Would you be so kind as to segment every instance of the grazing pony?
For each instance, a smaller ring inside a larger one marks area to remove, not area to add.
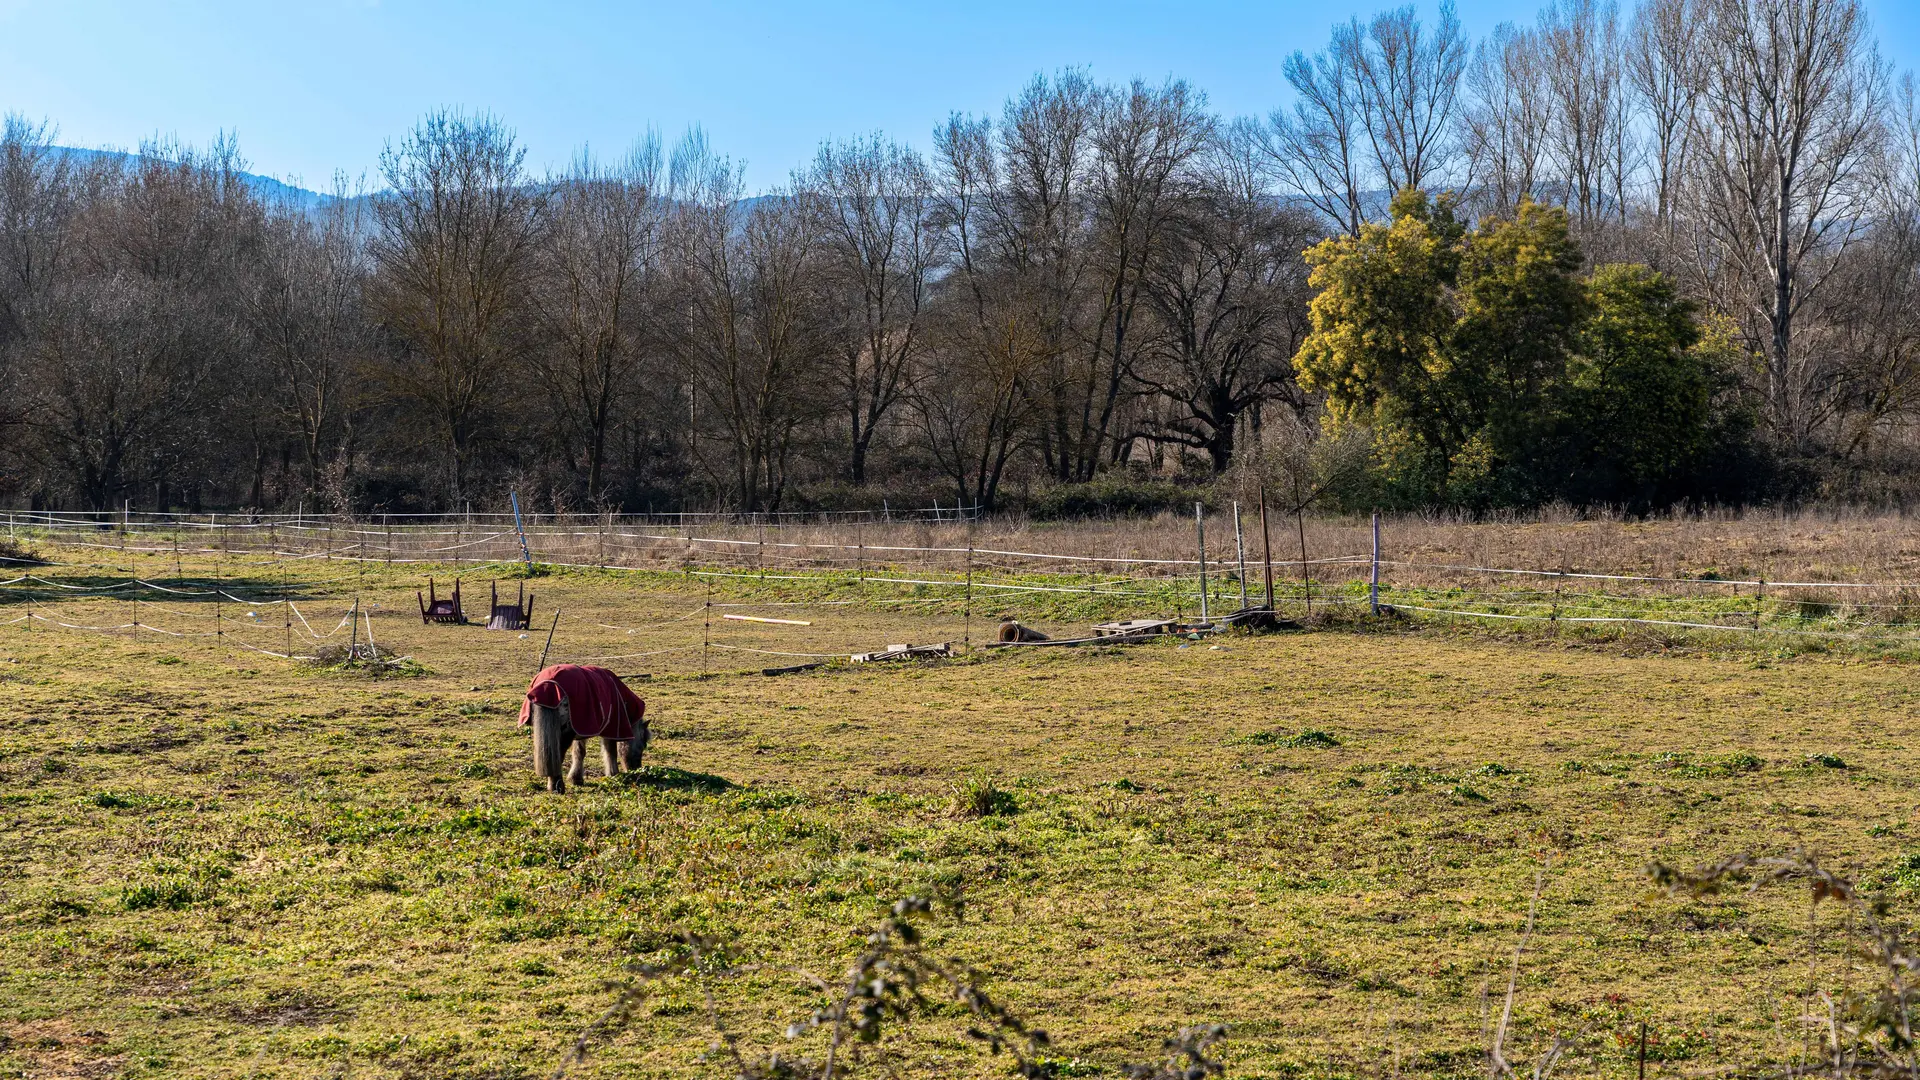
[[[583,785],[587,739],[600,737],[606,773],[611,778],[625,768],[638,768],[650,739],[644,704],[611,670],[598,667],[563,664],[543,668],[529,684],[520,714],[520,725],[532,727],[535,775],[547,778],[550,792],[565,792],[567,780]],[[567,750],[573,750],[572,767],[566,768]]]

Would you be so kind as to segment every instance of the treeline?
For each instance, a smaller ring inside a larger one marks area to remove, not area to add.
[[[1186,83],[1101,85],[1074,71],[1032,81],[994,118],[950,117],[927,158],[882,136],[828,144],[781,189],[749,198],[739,167],[693,131],[670,147],[651,135],[620,161],[580,160],[560,176],[532,176],[512,132],[492,116],[437,112],[387,148],[373,194],[337,189],[317,206],[264,202],[230,141],[199,151],[155,144],[130,157],[66,153],[47,124],[8,116],[0,156],[0,500],[36,506],[433,510],[493,504],[508,490],[555,509],[785,509],[915,503],[1139,508],[1171,482],[1260,474],[1295,502],[1480,508],[1564,501],[1645,506],[1771,498],[1904,499],[1920,367],[1920,127],[1909,79],[1893,80],[1852,0],[1647,0],[1631,12],[1577,0],[1470,43],[1447,7],[1428,23],[1410,7],[1337,26],[1326,49],[1283,61],[1294,102],[1264,119],[1222,119]]]

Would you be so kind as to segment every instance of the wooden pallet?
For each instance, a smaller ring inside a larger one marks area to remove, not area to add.
[[[1092,634],[1094,638],[1147,636],[1177,632],[1175,621],[1171,619],[1135,619],[1097,624],[1092,627]]]
[[[951,643],[939,643],[930,645],[918,646],[907,644],[891,644],[881,651],[862,654],[853,654],[850,658],[852,662],[863,663],[903,660],[935,659],[951,657],[953,652]]]

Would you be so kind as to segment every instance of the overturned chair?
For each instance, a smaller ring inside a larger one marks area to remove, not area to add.
[[[531,622],[533,596],[526,594],[524,583],[518,586],[519,591],[514,603],[504,605],[500,603],[496,581],[492,587],[492,596],[486,630],[527,630]]]
[[[456,579],[451,597],[447,599],[438,599],[434,580],[429,577],[429,587],[424,598],[417,590],[416,595],[423,623],[463,624],[467,621],[462,607],[460,580]]]

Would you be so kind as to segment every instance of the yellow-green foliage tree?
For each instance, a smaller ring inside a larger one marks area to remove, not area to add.
[[[1723,350],[1703,349],[1693,310],[1661,275],[1641,265],[1605,266],[1582,278],[1582,256],[1563,210],[1523,200],[1511,218],[1489,218],[1474,230],[1457,222],[1450,200],[1410,190],[1395,197],[1390,221],[1321,243],[1307,253],[1316,294],[1310,305],[1311,331],[1294,359],[1301,384],[1325,395],[1332,427],[1364,427],[1372,433],[1379,481],[1391,501],[1484,507],[1558,500],[1648,503],[1686,494],[1686,478],[1740,428],[1716,414]]]

